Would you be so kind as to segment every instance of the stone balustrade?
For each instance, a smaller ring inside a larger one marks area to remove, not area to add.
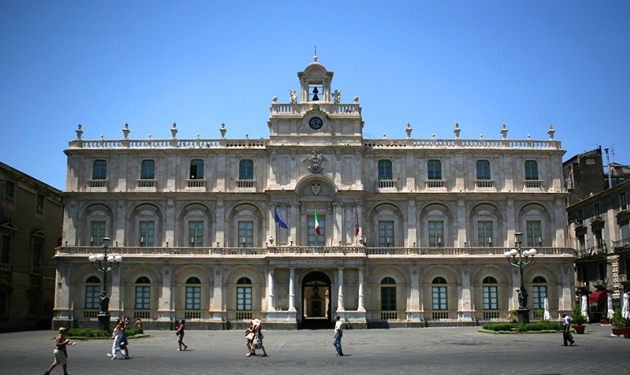
[[[395,256],[414,257],[447,257],[478,256],[504,257],[504,253],[511,249],[502,247],[375,247],[353,246],[268,246],[266,247],[108,247],[109,254],[116,254],[132,258],[156,255],[162,256],[169,255],[174,257],[181,256],[185,258],[192,256],[271,256],[275,254],[285,256],[332,256],[361,255],[369,257]],[[96,246],[63,246],[56,249],[56,256],[85,256],[87,262],[87,255],[101,252],[103,248]],[[574,250],[570,248],[542,247],[536,247],[537,252],[536,256],[574,256]]]

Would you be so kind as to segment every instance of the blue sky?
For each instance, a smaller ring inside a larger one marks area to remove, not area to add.
[[[171,125],[176,121],[180,138],[220,138],[219,124],[226,123],[228,138],[268,138],[267,120],[273,95],[288,103],[288,91],[299,87],[296,73],[311,63],[316,45],[319,62],[335,74],[332,87],[343,91],[342,103],[360,97],[367,138],[404,138],[407,121],[414,127],[413,138],[453,138],[454,123],[460,123],[462,138],[499,139],[502,124],[507,124],[510,139],[547,139],[548,126],[552,123],[565,151],[565,158],[600,146],[611,149],[614,161],[630,165],[629,131],[630,101],[630,0],[432,1],[138,1],[60,1],[2,0],[0,4],[0,161],[64,191],[66,160],[63,151],[74,137],[77,124],[83,124],[84,139],[120,139],[125,122],[129,124],[132,139],[169,138]]]

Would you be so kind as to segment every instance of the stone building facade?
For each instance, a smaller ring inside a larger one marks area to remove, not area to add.
[[[171,139],[133,140],[126,125],[121,140],[84,140],[81,125],[67,150],[68,168],[63,246],[58,249],[55,318],[57,324],[92,325],[98,312],[96,296],[103,275],[91,267],[87,256],[101,251],[103,237],[111,238],[109,253],[123,256],[121,266],[110,274],[111,314],[143,318],[148,327],[166,327],[183,318],[193,327],[216,329],[236,327],[254,317],[265,321],[267,327],[287,328],[328,327],[335,314],[357,327],[377,325],[402,326],[449,324],[474,324],[479,321],[504,320],[517,305],[520,272],[507,261],[503,252],[514,247],[515,232],[523,232],[523,247],[538,249],[535,260],[523,273],[533,320],[540,316],[546,298],[552,315],[571,309],[574,284],[573,250],[568,247],[561,145],[550,125],[547,140],[510,140],[505,124],[498,139],[462,139],[456,124],[453,139],[414,139],[409,123],[403,139],[365,139],[359,97],[342,102],[341,91],[332,87],[333,74],[315,59],[298,75],[299,89],[289,92],[288,103],[272,98],[268,139],[228,139],[226,125],[221,125],[218,139],[179,139],[173,123]]]
[[[607,169],[605,174],[601,147],[575,156],[564,162],[564,173],[570,195],[569,204],[567,208],[570,246],[576,249],[576,297],[588,296],[590,320],[595,321],[608,315],[608,302],[612,303],[614,307],[621,308],[624,293],[630,290],[630,167],[615,163],[606,162]]]
[[[52,260],[61,237],[63,211],[62,192],[30,176],[0,162],[0,331],[11,331],[50,328],[54,296],[55,265]]]

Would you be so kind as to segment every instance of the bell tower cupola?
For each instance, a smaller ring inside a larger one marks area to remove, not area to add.
[[[300,81],[301,90],[300,99],[301,103],[314,103],[318,102],[325,103],[329,103],[331,96],[331,85],[334,72],[328,72],[324,66],[318,62],[318,58],[315,54],[313,58],[314,61],[306,67],[304,71],[297,74]]]

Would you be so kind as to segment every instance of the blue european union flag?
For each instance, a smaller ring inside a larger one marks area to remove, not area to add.
[[[277,222],[281,228],[289,229],[289,227],[285,220],[284,220],[280,214],[279,210],[276,208],[275,207],[274,218],[275,222]]]

